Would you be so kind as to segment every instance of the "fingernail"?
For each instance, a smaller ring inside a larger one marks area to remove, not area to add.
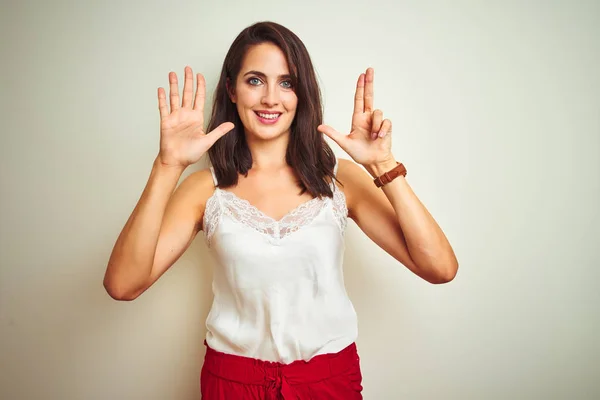
[[[385,132],[380,132],[379,135],[380,138],[383,138],[385,136]]]

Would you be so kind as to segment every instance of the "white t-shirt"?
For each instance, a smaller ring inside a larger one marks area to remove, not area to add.
[[[297,360],[309,360],[316,355],[339,352],[357,339],[357,316],[345,289],[342,266],[344,250],[344,237],[347,221],[347,208],[344,193],[332,182],[333,197],[314,198],[302,204],[277,221],[263,213],[247,201],[217,187],[207,202],[203,222],[206,241],[217,262],[212,286],[214,299],[206,324],[208,330],[206,340],[210,347],[220,352],[287,364]],[[211,169],[216,186],[217,180],[213,169]]]

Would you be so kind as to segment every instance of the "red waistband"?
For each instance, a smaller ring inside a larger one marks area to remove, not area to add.
[[[205,343],[207,350],[204,365],[208,372],[223,379],[244,384],[248,384],[280,387],[284,382],[290,385],[304,384],[327,379],[344,373],[359,363],[359,358],[355,342],[351,344],[344,349],[337,353],[317,355],[308,361],[298,360],[288,364],[259,360],[251,358],[222,353],[211,348]]]

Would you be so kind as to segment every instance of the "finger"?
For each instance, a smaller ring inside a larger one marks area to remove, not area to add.
[[[319,125],[317,128],[318,131],[326,135],[336,142],[343,149],[345,149],[345,144],[347,139],[346,135],[340,133],[331,127],[327,125]]]
[[[218,140],[233,129],[236,126],[232,123],[230,122],[226,122],[221,124],[216,128],[210,132],[209,132],[207,136],[210,140],[210,146],[211,146]]]
[[[383,117],[383,112],[380,110],[375,110],[372,115],[371,137],[371,139],[375,140],[377,138],[381,128]]]
[[[206,86],[204,77],[201,73],[197,73],[197,87],[196,94],[194,102],[194,106],[193,109],[199,111],[202,115],[204,111],[205,96]]]
[[[372,112],[373,108],[373,100],[374,94],[373,90],[374,72],[373,68],[368,68],[366,72],[365,81],[364,104],[364,112],[368,112],[368,113]]]
[[[161,120],[169,115],[169,111],[166,102],[166,95],[164,90],[162,87],[158,88],[158,95],[159,111]]]
[[[191,108],[193,95],[193,73],[191,67],[186,66],[184,70],[184,86],[182,102],[182,107],[186,107]]]
[[[381,138],[383,138],[388,135],[392,133],[392,124],[391,120],[387,119],[385,119],[382,124],[378,137]]]
[[[170,90],[170,100],[171,112],[173,112],[178,109],[179,109],[179,100],[178,85],[178,81],[177,76],[175,72],[170,72],[169,74]]]
[[[361,74],[359,77],[357,84],[355,95],[354,112],[353,111],[354,114],[363,113],[364,111],[364,93],[365,79],[365,75]]]

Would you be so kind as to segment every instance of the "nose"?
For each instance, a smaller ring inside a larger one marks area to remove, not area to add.
[[[277,85],[265,85],[265,91],[261,100],[261,103],[267,106],[271,107],[277,105],[279,102],[279,91]]]

